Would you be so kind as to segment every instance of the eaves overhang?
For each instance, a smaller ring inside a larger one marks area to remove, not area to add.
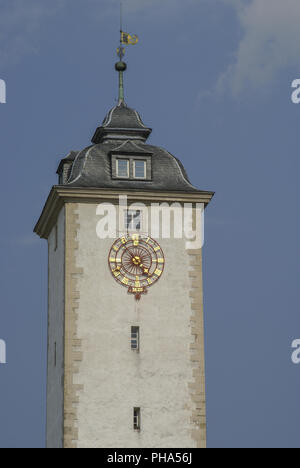
[[[128,140],[126,139],[146,141],[150,135],[153,129],[143,128],[145,129],[139,128],[122,128],[98,127],[92,139],[92,143],[97,144],[101,143],[107,140]]]
[[[75,187],[53,186],[43,209],[40,217],[33,231],[41,238],[48,239],[50,233],[57,220],[59,214],[61,210],[66,203],[98,203],[109,202],[114,203],[119,200],[120,195],[127,197],[129,203],[139,202],[150,203],[168,202],[171,203],[175,202],[188,203],[203,203],[206,207],[210,202],[214,196],[214,192],[208,191],[187,192],[155,191],[140,190],[130,189],[122,191],[107,189]]]

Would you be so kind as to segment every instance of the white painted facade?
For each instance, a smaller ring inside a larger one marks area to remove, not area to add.
[[[195,407],[189,386],[193,381],[193,371],[196,364],[191,357],[190,347],[194,342],[191,319],[192,315],[191,280],[189,273],[193,270],[184,239],[157,239],[165,254],[165,269],[161,278],[139,302],[114,280],[108,266],[108,253],[115,239],[98,239],[96,232],[98,220],[96,203],[81,203],[77,205],[78,225],[77,237],[78,247],[74,252],[77,267],[83,269],[83,274],[78,275],[77,289],[80,294],[78,305],[77,335],[81,341],[82,360],[78,362],[79,370],[73,377],[74,384],[83,385],[76,407],[78,436],[77,448],[193,448],[197,446],[193,433],[195,426],[192,420]],[[49,237],[49,318],[47,420],[47,444],[49,448],[63,446],[63,420],[64,398],[63,394],[65,283],[65,216],[62,208],[57,223],[57,247],[55,251],[55,226]],[[140,327],[140,352],[132,351],[130,343],[132,325]],[[141,431],[133,430],[133,407],[141,407]],[[54,364],[55,342],[56,346],[56,365]]]
[[[192,366],[189,347],[192,341],[190,320],[191,314],[189,263],[184,240],[160,240],[166,259],[165,271],[162,277],[139,302],[114,280],[108,267],[108,255],[113,239],[101,240],[96,235],[96,226],[99,218],[96,214],[96,205],[81,204],[78,209],[80,229],[78,236],[77,266],[83,268],[84,273],[79,280],[80,302],[78,328],[78,335],[82,340],[83,359],[79,366],[80,370],[74,382],[85,385],[78,404],[78,447],[193,447],[195,443],[191,437],[191,417],[192,405],[187,384],[192,381]],[[139,326],[141,335],[140,353],[131,350],[130,341],[131,326]],[[141,432],[133,431],[133,407],[141,407]]]

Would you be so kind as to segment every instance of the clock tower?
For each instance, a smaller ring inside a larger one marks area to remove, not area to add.
[[[212,199],[213,193],[197,189],[190,183],[182,163],[163,148],[146,143],[152,131],[143,122],[138,112],[127,106],[124,99],[123,76],[126,66],[121,57],[115,68],[119,74],[119,102],[109,112],[93,136],[92,145],[80,151],[72,151],[59,163],[58,182],[51,190],[35,230],[40,237],[47,240],[49,260],[47,407],[47,448],[204,448],[206,444],[206,418],[202,271],[202,226],[203,210]]]

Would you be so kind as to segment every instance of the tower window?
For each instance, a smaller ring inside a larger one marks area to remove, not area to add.
[[[134,163],[134,178],[139,179],[146,179],[146,161],[139,160],[135,160]]]
[[[134,430],[139,431],[141,428],[141,412],[140,408],[135,407],[133,413],[133,426]]]
[[[138,154],[132,152],[128,153],[121,152],[116,154],[111,153],[111,175],[112,179],[125,179],[131,181],[139,181],[143,182],[152,180],[152,154],[149,153],[145,154]]]
[[[131,327],[131,349],[137,351],[139,351],[140,345],[140,328],[138,327],[135,326]]]
[[[126,210],[125,213],[125,226],[126,230],[138,231],[142,229],[141,228],[142,214],[140,210]]]
[[[117,177],[124,178],[129,178],[129,160],[123,159],[117,159]]]

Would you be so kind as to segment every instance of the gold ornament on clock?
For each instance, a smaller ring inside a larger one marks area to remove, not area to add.
[[[143,236],[139,234],[129,234],[115,241],[110,250],[108,261],[111,272],[115,280],[121,285],[127,288],[129,294],[134,294],[137,301],[140,300],[142,294],[147,294],[148,288],[154,285],[161,277],[163,273],[165,264],[165,259],[164,254],[160,246],[156,241],[149,237]]]

